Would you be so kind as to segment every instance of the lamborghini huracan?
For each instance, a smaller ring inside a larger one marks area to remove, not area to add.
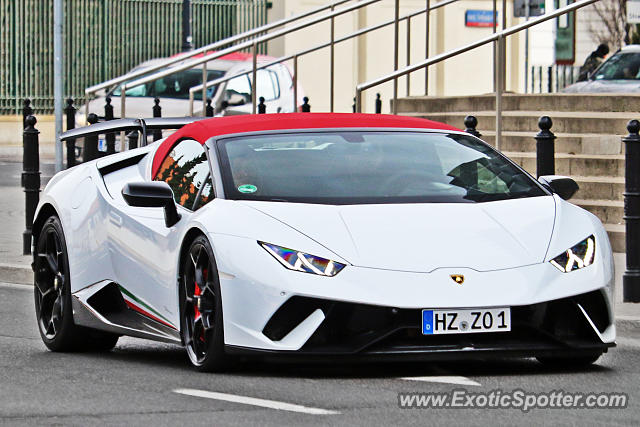
[[[224,117],[192,121],[158,142],[75,166],[54,176],[42,194],[33,226],[36,318],[43,341],[52,351],[111,350],[124,335],[184,345],[192,365],[203,371],[221,370],[236,360],[253,357],[316,360],[355,360],[484,358],[495,356],[533,357],[550,364],[590,364],[616,343],[612,305],[613,265],[611,248],[605,229],[594,215],[566,201],[579,189],[571,178],[558,176],[533,177],[482,140],[450,126],[428,120],[386,115],[296,113]],[[143,132],[166,119],[120,119],[69,131],[63,139],[112,130],[135,129]]]

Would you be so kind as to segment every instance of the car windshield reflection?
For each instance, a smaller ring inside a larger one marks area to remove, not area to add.
[[[593,78],[596,80],[636,80],[640,79],[640,52],[618,52],[603,64],[596,72]]]
[[[312,132],[228,138],[219,142],[222,160],[226,194],[229,198],[241,200],[262,200],[334,204],[402,203],[439,202],[457,203],[480,202],[538,196],[547,194],[533,179],[489,146],[474,138],[466,135],[399,131],[376,131],[370,132],[348,131],[344,132]]]
[[[189,69],[166,76],[150,82],[127,89],[125,93],[127,97],[151,97],[180,99],[189,100],[189,88],[202,84],[202,69]],[[207,70],[207,81],[211,81],[219,78],[224,75],[224,71],[214,70]],[[215,94],[217,87],[215,85],[207,89],[207,98],[211,98]],[[120,86],[112,91],[112,96],[120,96],[122,87]],[[194,93],[194,100],[202,100],[202,91],[198,91]]]

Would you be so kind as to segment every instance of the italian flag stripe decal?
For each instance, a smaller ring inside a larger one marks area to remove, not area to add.
[[[161,315],[158,311],[154,309],[134,295],[122,286],[118,285],[119,289],[123,295],[125,302],[129,308],[153,320],[169,327],[177,330],[177,328],[170,323],[167,318]]]

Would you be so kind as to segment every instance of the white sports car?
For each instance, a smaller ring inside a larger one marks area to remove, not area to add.
[[[534,178],[480,139],[444,124],[420,119],[385,115],[300,113],[225,117],[192,122],[158,143],[85,163],[53,176],[40,199],[33,230],[36,316],[43,342],[53,351],[112,349],[121,334],[183,345],[197,370],[218,370],[237,358],[249,356],[293,356],[311,359],[461,358],[499,356],[535,357],[547,363],[591,363],[615,344],[612,291],[614,276],[611,248],[604,228],[595,216],[566,201],[578,188],[573,179],[555,176]],[[147,129],[172,119],[134,120],[122,119],[70,131],[62,139],[110,130]]]

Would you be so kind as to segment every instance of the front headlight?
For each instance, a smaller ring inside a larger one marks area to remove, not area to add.
[[[591,265],[594,261],[595,249],[595,239],[593,234],[577,244],[551,260],[550,263],[563,272],[566,273]]]
[[[258,242],[261,246],[285,267],[291,270],[332,277],[339,273],[345,266],[345,264],[312,255],[264,242]]]

